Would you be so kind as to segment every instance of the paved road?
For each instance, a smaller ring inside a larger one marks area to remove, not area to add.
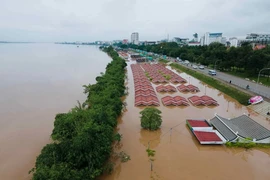
[[[242,78],[237,77],[235,76],[220,72],[217,72],[217,75],[213,77],[228,82],[232,81],[231,82],[232,84],[244,89],[246,89],[246,87],[248,84],[250,88],[251,89],[247,90],[257,94],[265,97],[270,98],[270,87],[269,87],[262,85],[258,84],[255,82],[249,81]],[[209,69],[205,68],[204,70],[198,69],[194,69],[190,66],[192,65],[187,66],[180,63],[179,64],[181,65],[197,71],[199,71],[203,73],[208,75],[208,73]],[[175,59],[171,60],[174,61],[174,60]]]

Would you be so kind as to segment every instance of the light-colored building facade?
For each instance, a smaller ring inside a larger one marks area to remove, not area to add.
[[[174,37],[172,40],[172,42],[175,42],[180,45],[187,45],[189,40],[189,38],[184,38]]]
[[[235,37],[231,37],[233,38],[229,38],[230,47],[238,47],[239,46],[238,41],[239,40]]]
[[[204,35],[203,37],[202,35],[201,42],[200,41],[201,45],[208,45],[214,42],[218,42],[224,44],[226,44],[226,38],[224,37],[222,37],[222,33],[212,33],[206,32]]]
[[[189,41],[188,46],[200,46],[202,44],[199,42],[190,42]]]
[[[135,32],[131,34],[131,43],[134,44],[139,45],[139,33],[137,32]]]
[[[253,33],[249,33],[251,34],[247,34],[246,40],[247,39],[254,41],[261,41],[265,40],[266,41],[270,41],[270,34],[263,34]]]

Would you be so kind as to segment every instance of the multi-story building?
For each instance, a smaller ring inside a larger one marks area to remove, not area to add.
[[[139,33],[137,32],[135,32],[131,34],[131,43],[134,44],[139,45]]]
[[[226,44],[226,38],[224,37],[222,37],[222,33],[211,33],[207,32],[203,35],[205,36],[202,36],[201,41],[201,45],[208,45],[212,43],[213,42],[218,42],[224,44]]]
[[[175,42],[180,45],[187,45],[189,40],[189,38],[184,38],[174,37],[172,41]]]
[[[247,34],[246,40],[247,39],[254,41],[270,41],[270,34],[262,34],[254,33],[249,33],[251,34]]]
[[[239,40],[235,37],[231,37],[233,38],[229,38],[230,47],[238,47],[239,46],[238,41]]]

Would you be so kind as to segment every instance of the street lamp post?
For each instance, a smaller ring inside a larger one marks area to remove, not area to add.
[[[214,66],[214,70],[216,70],[216,64],[218,61],[222,61],[220,60],[216,60]]]
[[[256,91],[258,87],[259,79],[261,71],[266,70],[270,70],[270,68],[264,68],[260,70],[258,75],[257,82]]]

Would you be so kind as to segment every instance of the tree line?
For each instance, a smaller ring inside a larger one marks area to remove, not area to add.
[[[242,43],[241,47],[232,47],[228,48],[220,43],[212,43],[208,46],[187,46],[179,47],[177,43],[173,42],[169,42],[167,43],[162,43],[155,45],[139,45],[141,46],[133,45],[126,45],[120,44],[119,46],[122,48],[130,48],[137,49],[149,52],[166,55],[174,58],[178,57],[184,60],[188,60],[191,62],[197,63],[208,66],[213,66],[216,64],[218,68],[223,71],[228,71],[243,72],[250,76],[258,75],[258,73],[261,69],[266,67],[270,67],[270,46],[259,50],[253,50],[251,44],[247,43]]]
[[[56,114],[52,136],[53,142],[47,145],[42,149],[41,154],[37,157],[35,167],[29,172],[33,173],[33,180],[60,180],[91,180],[102,174],[106,168],[105,164],[108,160],[112,151],[112,143],[115,139],[114,129],[117,124],[117,118],[121,113],[123,105],[121,99],[124,94],[125,88],[124,83],[125,79],[125,70],[126,64],[124,60],[119,57],[112,47],[104,48],[104,50],[114,59],[106,66],[106,72],[97,77],[96,78],[96,84],[84,85],[84,91],[87,95],[86,101],[81,105],[78,101],[78,106],[74,107],[67,113]]]

